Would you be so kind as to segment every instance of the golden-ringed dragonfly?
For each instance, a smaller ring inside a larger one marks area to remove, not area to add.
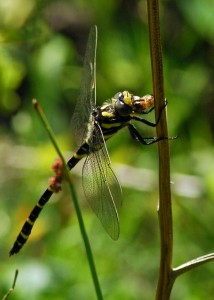
[[[82,183],[85,195],[91,207],[106,231],[112,239],[117,240],[119,236],[120,229],[119,222],[119,213],[122,202],[122,194],[120,185],[112,169],[110,160],[106,146],[106,141],[124,127],[128,127],[130,133],[132,138],[145,145],[149,145],[165,138],[143,138],[131,122],[132,120],[141,122],[149,126],[155,127],[158,123],[152,123],[139,116],[138,114],[146,114],[153,110],[154,97],[149,94],[143,97],[135,96],[127,91],[119,92],[107,102],[100,106],[96,106],[96,69],[97,27],[93,26],[90,31],[84,60],[83,73],[79,98],[72,118],[75,129],[76,135],[81,141],[81,145],[77,151],[67,163],[70,170],[84,157],[85,160],[82,171]],[[29,237],[35,222],[43,208],[55,191],[51,183],[33,209],[23,226],[10,252],[10,256],[19,252]]]

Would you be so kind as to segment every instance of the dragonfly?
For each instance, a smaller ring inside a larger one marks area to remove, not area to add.
[[[97,38],[97,27],[93,26],[90,31],[86,49],[83,67],[83,75],[81,85],[80,93],[72,119],[75,126],[75,132],[80,141],[80,145],[76,153],[68,160],[67,165],[70,170],[74,168],[80,160],[85,159],[82,170],[82,184],[85,195],[92,209],[108,234],[114,240],[118,240],[120,231],[119,214],[122,203],[122,193],[120,184],[112,168],[110,159],[106,145],[106,141],[116,134],[120,130],[127,126],[132,138],[144,145],[149,145],[158,142],[166,137],[155,137],[143,138],[131,121],[140,122],[149,126],[156,127],[160,118],[160,114],[156,123],[153,123],[141,117],[141,115],[150,113],[154,108],[154,98],[152,95],[136,96],[127,91],[119,92],[108,101],[101,106],[96,106],[96,60]],[[18,253],[29,238],[34,225],[43,208],[55,191],[54,187],[51,183],[42,195],[30,214],[23,226],[9,254],[12,255]]]

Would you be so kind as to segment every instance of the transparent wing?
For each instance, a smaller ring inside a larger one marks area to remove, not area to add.
[[[97,27],[93,26],[90,31],[86,49],[83,68],[83,72],[79,97],[78,97],[76,106],[72,117],[71,124],[75,141],[79,146],[85,138],[87,131],[87,126],[92,109],[96,104],[96,59],[97,37]]]
[[[99,146],[100,148],[97,152],[92,148],[90,153],[86,159],[83,168],[83,186],[86,197],[88,201],[94,212],[97,216],[101,222],[104,228],[111,237],[114,240],[118,239],[120,230],[119,223],[119,218],[118,214],[122,203],[122,195],[121,188],[116,176],[111,168],[111,164],[110,160],[100,127],[97,123],[93,129],[92,145]]]

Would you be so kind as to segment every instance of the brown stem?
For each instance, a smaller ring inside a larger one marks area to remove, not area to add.
[[[176,268],[173,268],[173,275],[174,277],[178,277],[180,275],[201,265],[209,262],[214,260],[214,253],[210,253],[210,254],[205,255],[192,260],[181,265]]]
[[[158,282],[156,294],[156,299],[160,300],[161,299],[167,300],[170,296],[171,289],[173,285],[174,281],[172,274],[172,268],[171,266],[172,262],[173,240],[172,217],[170,181],[170,174],[169,153],[168,140],[163,140],[158,143],[159,159],[159,209],[158,211],[159,215],[160,237],[161,249],[160,266]],[[164,87],[163,72],[162,55],[160,35],[159,10],[159,5],[158,0],[147,0],[148,10],[148,16],[150,40],[150,46],[152,70],[153,82],[153,89],[155,100],[155,104],[156,118],[159,114],[159,110],[165,105]],[[163,110],[161,114],[161,118],[157,128],[157,137],[163,136],[167,137],[168,133],[166,117],[166,110]]]

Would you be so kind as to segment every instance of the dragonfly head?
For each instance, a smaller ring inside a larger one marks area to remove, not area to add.
[[[123,91],[125,92],[120,92],[115,95],[113,99],[113,100],[115,104],[115,108],[119,114],[119,115],[123,116],[127,116],[131,114],[133,110],[132,97],[134,96],[127,91]]]
[[[122,116],[127,116],[131,114],[133,112],[140,113],[150,107],[154,102],[154,97],[150,95],[142,96],[144,97],[135,96],[127,91],[117,93],[114,97],[113,100],[115,104],[115,107],[118,113]]]

